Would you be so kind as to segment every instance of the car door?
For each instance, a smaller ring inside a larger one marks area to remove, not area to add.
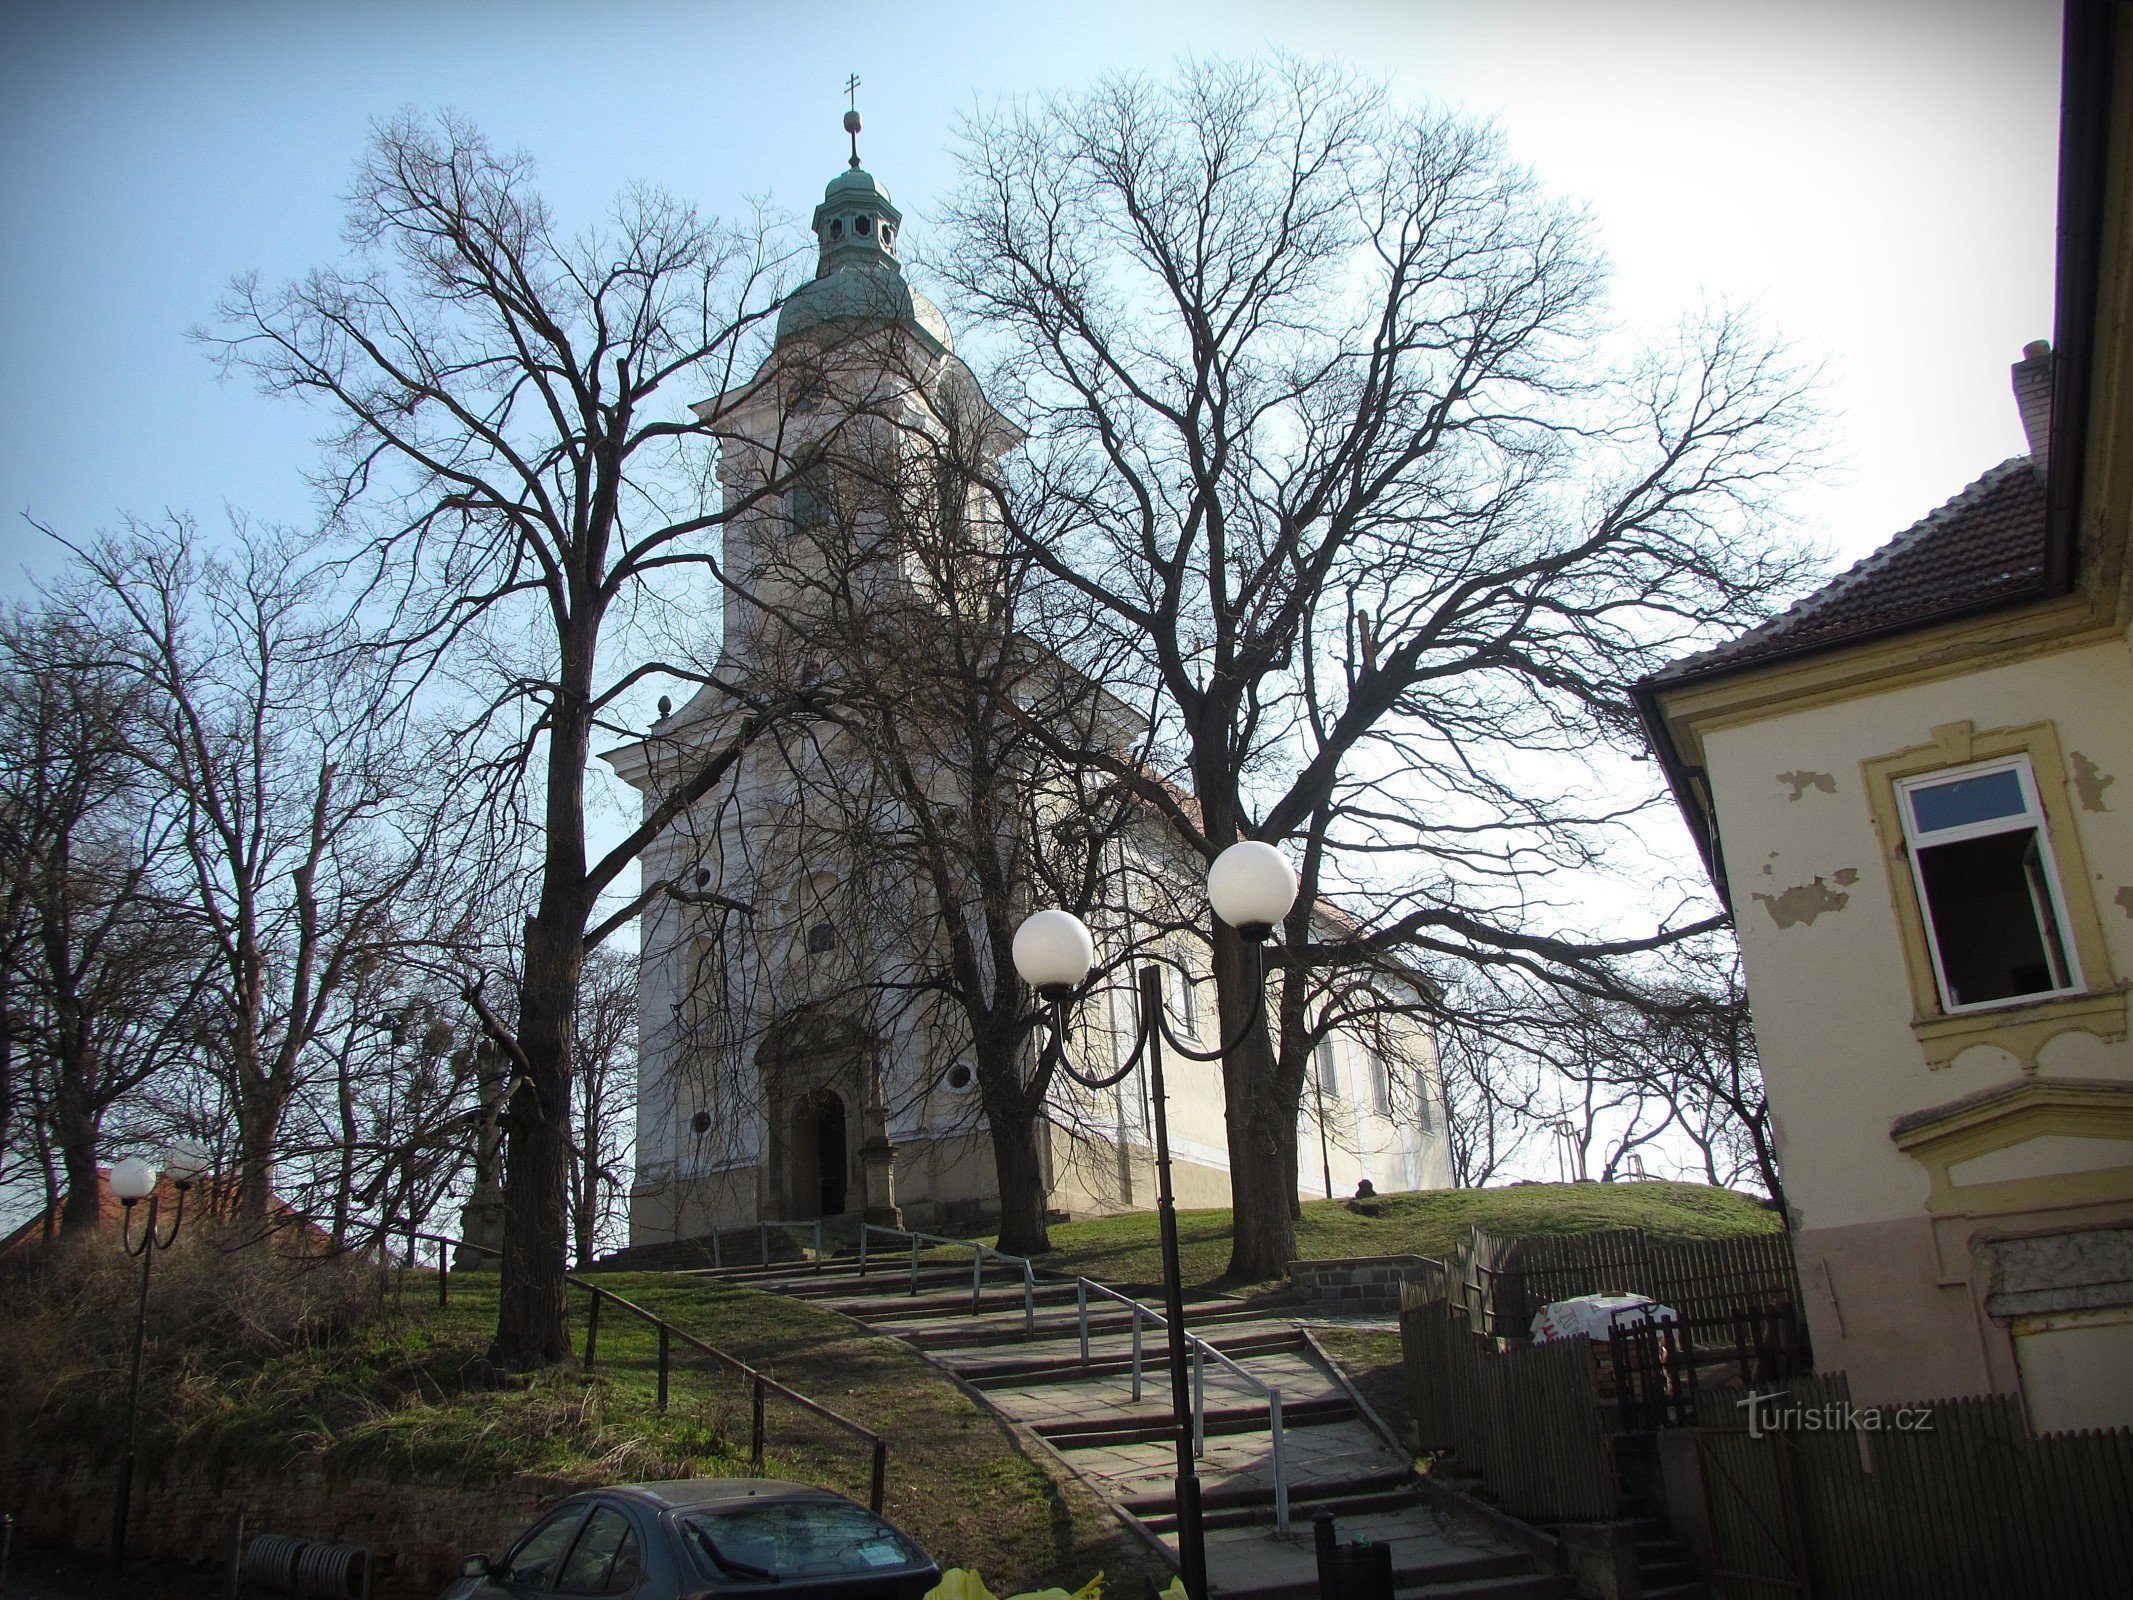
[[[644,1553],[635,1519],[616,1503],[596,1502],[574,1541],[556,1579],[553,1594],[583,1600],[592,1597],[627,1596],[639,1592],[645,1577]]]
[[[588,1504],[573,1501],[536,1522],[493,1569],[477,1593],[477,1600],[527,1600],[548,1595],[583,1523],[587,1520]]]

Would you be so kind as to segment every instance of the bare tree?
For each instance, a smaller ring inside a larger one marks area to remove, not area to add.
[[[728,392],[753,355],[785,258],[763,226],[727,228],[647,188],[626,192],[603,228],[566,234],[534,191],[531,158],[497,152],[465,122],[404,116],[378,126],[352,187],[348,232],[359,259],[274,290],[241,279],[225,299],[221,352],[272,392],[311,399],[337,418],[323,484],[336,521],[367,556],[371,601],[399,640],[447,662],[477,708],[468,731],[503,786],[524,782],[540,839],[511,1006],[490,1004],[477,984],[467,996],[510,1063],[501,1307],[492,1357],[510,1368],[564,1362],[572,1021],[586,949],[672,884],[642,883],[616,914],[594,922],[602,896],[620,890],[647,844],[711,790],[786,705],[657,654],[613,673],[601,659],[668,594],[705,599],[713,532],[740,508],[719,503],[710,471],[723,416],[692,417],[681,402]],[[594,860],[586,840],[587,764],[596,728],[618,733],[622,702],[636,683],[659,674],[713,686],[735,711],[729,734],[674,774],[623,838]]]
[[[1535,777],[1546,754],[1629,744],[1620,685],[1703,630],[1748,621],[1795,573],[1747,530],[1750,514],[1793,466],[1804,410],[1800,380],[1740,322],[1720,315],[1688,329],[1680,345],[1610,368],[1598,339],[1602,274],[1585,226],[1507,159],[1493,133],[1455,118],[1396,112],[1379,92],[1327,69],[1191,64],[1172,85],[1112,79],[1084,96],[977,117],[965,129],[965,173],[941,267],[1003,349],[987,390],[1031,432],[1002,496],[1002,517],[1028,552],[1111,627],[1159,705],[1179,784],[1116,768],[1203,858],[1243,836],[1300,841],[1305,891],[1284,935],[1289,972],[1410,946],[1453,959],[1576,964],[1606,951],[1534,925],[1533,880],[1557,861],[1589,858],[1619,807]],[[1236,1278],[1278,1275],[1291,1253],[1296,1122],[1309,1052],[1295,1029],[1311,1005],[1282,1003],[1280,1038],[1255,1030],[1225,1066]],[[1217,926],[1212,959],[1225,1035],[1246,1029],[1259,979],[1251,950]],[[1322,941],[1311,924],[1323,896],[1350,913],[1348,931]]]
[[[634,1128],[637,1036],[637,975],[635,959],[610,949],[590,954],[574,1023],[573,1064],[573,1131],[570,1207],[576,1262],[581,1268],[592,1265],[603,1242],[610,1242],[627,1196]]]
[[[171,799],[180,857],[160,887],[167,910],[194,928],[215,961],[200,1017],[212,1069],[224,1078],[235,1136],[236,1210],[255,1225],[267,1218],[285,1113],[319,1059],[314,1044],[359,971],[405,930],[400,903],[430,859],[445,813],[430,801],[437,764],[425,761],[412,724],[391,711],[398,691],[381,657],[339,648],[327,584],[288,535],[237,525],[224,551],[209,553],[186,521],[134,526],[81,552],[83,619],[105,639],[110,668],[133,678],[143,712],[132,754]]]
[[[42,1172],[48,1209],[64,1189],[63,1229],[93,1228],[99,1220],[98,1166],[106,1117],[150,1080],[190,1057],[199,1020],[195,1005],[204,972],[198,926],[166,913],[160,881],[182,837],[182,811],[139,765],[134,749],[148,712],[140,688],[106,661],[105,642],[61,609],[17,612],[0,623],[0,873],[7,885],[5,1020],[13,1140],[29,1139]]]

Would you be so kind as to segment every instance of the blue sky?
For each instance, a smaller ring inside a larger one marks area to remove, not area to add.
[[[760,195],[803,217],[842,161],[843,76],[861,74],[867,160],[918,229],[951,182],[954,115],[987,99],[1075,87],[1108,70],[1162,71],[1183,53],[1289,51],[1387,75],[1398,92],[1498,116],[1515,151],[1555,189],[1589,204],[1617,268],[1617,303],[1630,320],[1663,324],[1708,296],[1753,302],[1828,367],[1837,471],[1805,489],[1807,525],[1848,558],[1862,553],[2022,445],[2005,370],[2025,340],[2049,333],[2059,14],[2050,2],[1822,5],[1809,0],[1251,4],[786,4],[433,0],[427,4],[18,3],[0,14],[0,594],[18,594],[54,563],[23,512],[80,537],[128,512],[190,511],[212,526],[226,507],[302,525],[316,417],[221,379],[187,337],[235,271],[286,277],[339,255],[340,196],[371,119],[404,105],[457,108],[503,144],[529,147],[561,214],[589,221],[625,181],[647,178],[718,212]]]

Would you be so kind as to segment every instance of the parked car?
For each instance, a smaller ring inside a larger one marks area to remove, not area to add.
[[[759,1479],[700,1479],[636,1484],[578,1493],[548,1511],[500,1558],[470,1555],[442,1600],[525,1600],[534,1596],[627,1596],[634,1600],[721,1600],[759,1594],[792,1600],[919,1600],[940,1581],[940,1569],[908,1536],[868,1509],[830,1491],[796,1483]]]

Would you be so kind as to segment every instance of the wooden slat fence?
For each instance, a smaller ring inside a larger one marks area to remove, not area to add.
[[[1700,1399],[1697,1441],[1711,1518],[1717,1594],[1732,1600],[1811,1594],[1819,1600],[2033,1600],[2133,1594],[2133,1429],[2030,1435],[2019,1397],[1996,1395],[1906,1407],[1852,1409],[1847,1379],[1840,1373],[1762,1389],[1759,1437],[1747,1427],[1743,1388],[1705,1390]],[[1855,1421],[1856,1427],[1822,1425],[1834,1419]]]
[[[1591,1345],[1581,1338],[1528,1347],[1503,1347],[1500,1341],[1470,1331],[1466,1311],[1441,1299],[1427,1299],[1420,1284],[1403,1286],[1402,1343],[1410,1396],[1424,1451],[1449,1451],[1462,1465],[1477,1472],[1509,1513],[1537,1521],[1610,1519],[1615,1513],[1616,1495],[1608,1435],[1603,1422]]]
[[[1719,1319],[1800,1304],[1794,1260],[1785,1235],[1773,1234],[1700,1241],[1654,1242],[1641,1230],[1631,1229],[1517,1239],[1498,1238],[1478,1230],[1442,1264],[1445,1299],[1465,1307],[1480,1332],[1525,1339],[1534,1316],[1549,1302],[1590,1294],[1617,1292],[1647,1295],[1693,1319]]]

